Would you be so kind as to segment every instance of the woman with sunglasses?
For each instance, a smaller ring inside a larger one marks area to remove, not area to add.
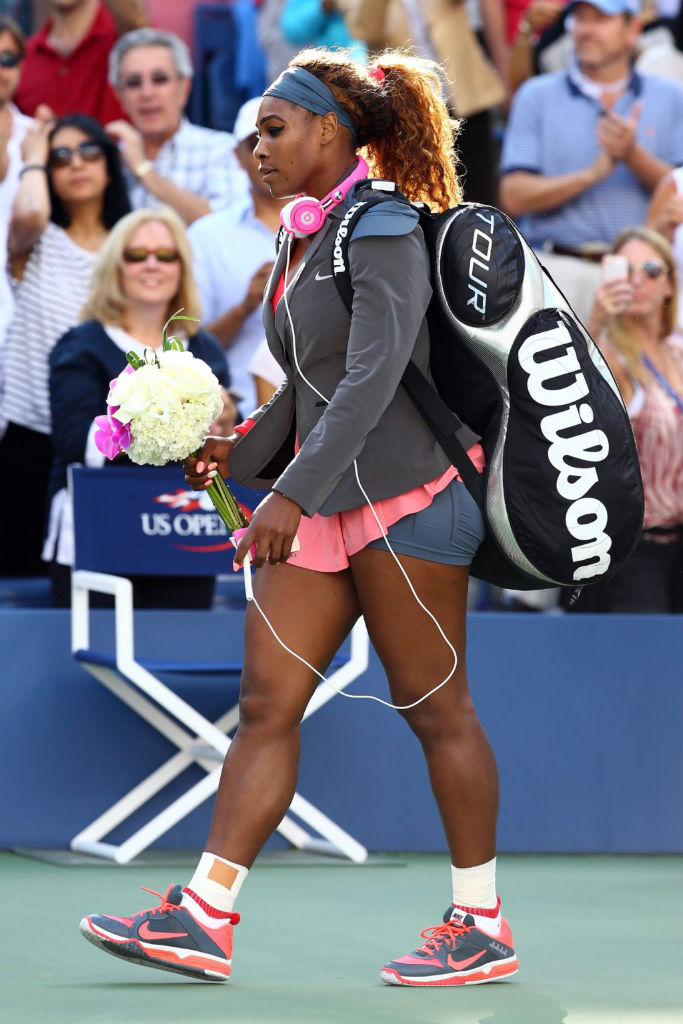
[[[182,221],[169,207],[132,212],[117,223],[97,255],[88,298],[80,316],[82,323],[65,334],[50,353],[50,396],[53,425],[52,442],[55,454],[50,481],[51,510],[49,529],[43,555],[50,564],[54,605],[70,605],[70,569],[73,559],[72,512],[66,489],[67,466],[74,461],[97,467],[107,463],[94,444],[94,419],[104,411],[110,383],[126,366],[126,353],[132,350],[142,356],[145,350],[160,348],[165,321],[182,307],[185,315],[200,318],[200,301],[192,270],[191,250]],[[139,607],[211,607],[214,586],[213,577],[146,577],[133,577],[135,605]],[[192,321],[178,321],[172,325],[172,333],[182,338],[190,352],[207,362],[225,388],[229,383],[225,357],[218,341]],[[237,408],[224,390],[224,412],[211,431],[230,435],[235,422]],[[116,463],[131,464],[124,455]]]
[[[371,70],[357,65],[344,52],[319,49],[300,52],[262,98],[257,120],[259,138],[254,151],[262,177],[276,198],[297,197],[283,209],[284,237],[265,296],[263,315],[269,346],[287,378],[274,397],[225,440],[207,439],[199,458],[185,460],[186,481],[200,491],[230,462],[236,478],[273,485],[235,551],[240,566],[254,544],[255,596],[281,644],[252,602],[246,612],[239,728],[225,760],[206,849],[186,887],[169,887],[160,907],[122,918],[96,914],[80,922],[84,937],[103,950],[144,964],[208,980],[224,980],[230,975],[234,902],[258,853],[287,811],[295,789],[301,740],[299,725],[319,678],[361,613],[387,676],[393,706],[400,711],[422,746],[450,851],[451,869],[444,857],[443,884],[450,897],[442,922],[424,931],[415,951],[385,963],[380,975],[388,985],[459,986],[510,977],[518,968],[510,927],[502,916],[496,883],[497,768],[469,693],[465,657],[468,569],[485,533],[481,512],[400,384],[409,359],[429,374],[429,333],[426,316],[431,294],[429,259],[415,210],[391,198],[363,216],[347,250],[355,293],[349,317],[331,275],[335,238],[358,195],[352,184],[370,176],[396,181],[404,193],[441,211],[459,202],[461,192],[454,169],[454,125],[443,100],[435,63],[386,51]],[[483,448],[473,443],[470,456],[482,467]],[[301,548],[289,559],[296,535]],[[294,966],[305,973],[305,957]]]
[[[618,383],[629,412],[637,444],[645,495],[645,513],[642,537],[627,564],[610,581],[587,588],[574,610],[581,612],[683,612],[683,343],[677,331],[677,291],[675,257],[669,244],[657,231],[637,226],[620,232],[611,251],[623,257],[623,275],[602,282],[597,290],[588,329],[598,341]]]
[[[3,352],[2,393],[0,399],[0,475],[5,493],[0,496],[0,536],[12,539],[0,545],[0,573],[7,575],[41,575],[46,571],[40,559],[45,523],[47,488],[52,456],[48,380],[48,355],[59,337],[77,322],[88,292],[96,255],[114,224],[130,209],[117,146],[97,122],[85,115],[72,114],[27,135],[21,182],[15,201],[9,237],[10,266],[15,290],[15,308]]]

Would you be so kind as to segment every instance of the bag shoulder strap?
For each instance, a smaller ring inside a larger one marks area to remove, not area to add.
[[[466,451],[480,438],[469,427],[465,425],[443,400],[431,383],[411,360],[406,366],[401,383],[446,455],[458,471],[463,482],[480,508],[484,509],[484,492],[482,478]]]
[[[465,425],[443,400],[433,385],[410,359],[401,380],[402,385],[443,450],[459,473],[468,490],[480,508],[484,508],[484,494],[481,476],[466,452],[480,437]],[[350,317],[352,312],[354,292],[349,267],[348,250],[354,228],[361,216],[374,206],[388,199],[404,198],[395,185],[392,190],[382,188],[361,199],[352,206],[340,223],[333,248],[332,259],[333,278],[339,294]],[[425,212],[416,204],[421,216]]]

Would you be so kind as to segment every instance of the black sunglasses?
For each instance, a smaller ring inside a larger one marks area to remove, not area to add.
[[[150,74],[148,80],[152,85],[166,85],[178,76],[164,71],[155,71]],[[127,90],[136,90],[141,88],[145,80],[144,76],[137,74],[132,74],[121,81],[121,88]]]
[[[629,276],[631,276],[635,270],[639,270],[651,280],[657,279],[661,274],[666,272],[667,268],[660,263],[654,260],[646,260],[641,263],[628,263],[628,270]]]
[[[0,67],[5,68],[14,68],[19,64],[22,58],[20,54],[11,50],[2,50],[0,53]]]
[[[142,263],[146,261],[150,255],[154,256],[159,263],[173,263],[179,259],[179,253],[176,249],[166,248],[150,249],[141,246],[125,249],[123,253],[123,258],[125,262],[132,263]]]
[[[104,146],[95,140],[81,142],[77,147],[59,146],[51,149],[49,156],[49,163],[51,167],[57,167],[62,168],[70,165],[76,153],[84,162],[93,162],[99,159],[104,153]]]

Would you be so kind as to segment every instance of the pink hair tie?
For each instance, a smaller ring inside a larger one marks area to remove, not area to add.
[[[368,73],[377,83],[380,86],[384,83],[385,79],[385,73],[380,67],[376,66],[369,66],[367,69]]]

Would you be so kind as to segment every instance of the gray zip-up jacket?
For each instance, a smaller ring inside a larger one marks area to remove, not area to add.
[[[307,515],[328,515],[366,503],[357,483],[353,462],[357,459],[359,480],[372,501],[401,494],[442,474],[450,463],[399,382],[409,358],[428,376],[429,338],[425,316],[431,293],[428,256],[416,213],[406,206],[387,202],[363,214],[349,246],[349,264],[354,293],[352,317],[348,315],[332,276],[332,249],[341,218],[352,203],[353,189],[345,203],[330,213],[299,264],[287,292],[295,338],[281,298],[274,316],[271,301],[286,264],[287,242],[282,245],[265,292],[263,314],[268,346],[288,377],[269,402],[252,414],[255,424],[234,446],[229,469],[236,480],[257,488],[270,487],[298,503]],[[330,403],[326,405],[302,378],[300,371]],[[295,437],[301,447],[294,455]]]

